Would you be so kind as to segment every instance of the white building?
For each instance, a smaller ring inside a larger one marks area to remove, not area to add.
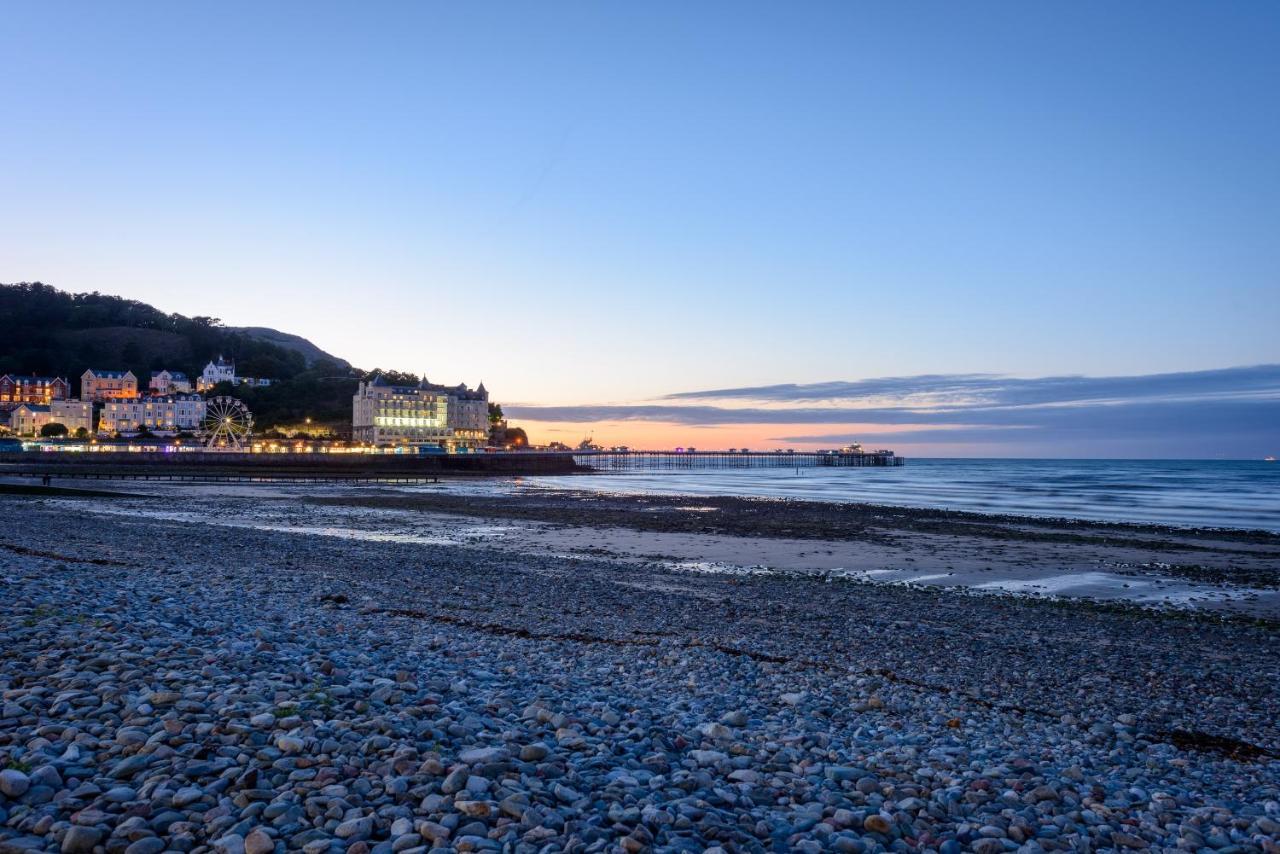
[[[21,404],[10,412],[9,421],[9,428],[15,434],[21,436],[34,436],[39,434],[40,429],[51,422],[50,406],[41,404]]]
[[[488,394],[482,386],[473,391],[462,385],[455,387],[432,385],[424,381],[412,386],[394,386],[379,375],[369,381],[360,383],[353,400],[353,440],[380,446],[397,445],[416,445],[454,452],[480,448],[486,443],[488,434]]]
[[[153,432],[166,432],[193,431],[201,428],[206,406],[203,398],[197,394],[174,394],[163,396],[157,396],[128,401],[110,401],[105,404],[99,419],[98,432],[104,434],[136,432],[144,428]]]
[[[60,423],[67,427],[69,434],[74,436],[82,427],[86,433],[91,433],[93,429],[93,405],[91,401],[85,400],[70,399],[50,402],[51,422]]]
[[[228,382],[234,385],[237,381],[234,362],[227,362],[220,354],[216,361],[210,361],[205,367],[196,384],[197,391],[206,391],[212,388],[220,382]]]
[[[45,425],[52,423],[62,424],[67,430],[68,435],[74,436],[82,427],[87,433],[92,431],[92,402],[71,399],[52,401],[48,405],[22,404],[13,411],[10,417],[10,429],[18,435],[37,436]]]
[[[179,393],[192,393],[192,383],[185,373],[176,371],[170,371],[166,369],[151,374],[149,385],[150,392],[157,395],[165,395]]]
[[[447,416],[448,427],[452,432],[455,444],[470,448],[479,448],[487,444],[489,433],[489,404],[487,391],[482,381],[476,390],[470,390],[461,384],[457,387],[448,391],[449,401]]]
[[[220,382],[227,382],[233,385],[245,385],[253,387],[269,387],[273,382],[270,378],[237,377],[234,362],[228,362],[220,355],[216,361],[211,361],[207,364],[196,382],[196,391],[201,392],[208,391]]]

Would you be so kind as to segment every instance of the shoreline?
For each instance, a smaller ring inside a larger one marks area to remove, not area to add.
[[[1088,519],[1062,516],[976,511],[858,501],[832,501],[782,496],[701,495],[694,493],[656,493],[585,490],[570,485],[526,490],[518,495],[458,496],[442,489],[439,494],[399,492],[352,501],[370,506],[416,507],[461,513],[523,514],[531,518],[550,518],[556,511],[584,502],[605,502],[601,510],[629,511],[654,507],[711,507],[733,511],[756,511],[761,504],[766,511],[783,505],[788,511],[799,508],[812,512],[799,514],[801,521],[820,523],[810,535],[816,539],[838,537],[851,531],[848,523],[925,530],[931,525],[946,532],[946,525],[1032,526],[1076,534],[1081,529],[1162,536],[1209,538],[1258,543],[1273,547],[1280,558],[1280,533],[1264,529],[1224,526],[1202,526]],[[751,512],[751,521],[738,524],[733,533],[764,537],[760,523],[775,527],[779,524],[766,512]],[[513,499],[523,502],[526,509],[514,512],[503,505]],[[317,503],[335,503],[338,499],[318,498]],[[635,519],[630,516],[617,516],[613,519]]]
[[[571,490],[539,490],[509,495],[374,492],[300,497],[301,506],[340,512],[344,507],[387,514],[382,529],[390,535],[440,517],[517,525],[517,531],[489,543],[501,548],[515,539],[517,551],[550,554],[579,554],[626,563],[651,562],[678,569],[735,574],[776,572],[939,587],[964,591],[1137,603],[1149,607],[1197,607],[1270,619],[1280,618],[1280,536],[1269,532],[1084,522],[925,509],[756,498],[584,493]]]
[[[276,530],[350,539],[491,548],[522,556],[592,558],[624,566],[644,565],[684,572],[735,575],[783,574],[947,589],[958,593],[1103,602],[1169,610],[1208,610],[1255,619],[1280,620],[1280,535],[1256,531],[1123,524],[788,499],[617,494],[543,488],[496,492],[457,482],[423,489],[281,484],[226,485],[148,484],[151,493],[114,493],[110,502],[76,501],[74,491],[41,493],[77,512]]]
[[[451,850],[700,850],[977,851],[1238,846],[1267,853],[1280,823],[1280,740],[1280,660],[1276,627],[1194,611],[1159,612],[1065,600],[963,596],[948,589],[837,581],[801,574],[733,575],[677,571],[652,562],[505,548],[470,517],[399,510],[426,519],[420,542],[352,536],[387,533],[383,511],[309,503],[284,490],[278,497],[216,494],[175,509],[171,496],[111,500],[0,496],[14,532],[1,550],[0,762],[14,774],[0,791],[0,847],[9,850],[252,852],[349,852]],[[530,521],[504,532],[515,537],[560,535],[568,528]],[[270,529],[226,524],[256,518],[264,503],[281,514]],[[307,529],[343,520],[341,536]]]

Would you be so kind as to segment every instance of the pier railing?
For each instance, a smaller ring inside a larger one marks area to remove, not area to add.
[[[580,465],[599,471],[728,469],[743,468],[876,467],[889,467],[902,466],[905,460],[891,452],[816,452],[795,451],[775,452],[743,451],[689,451],[683,452],[631,450],[621,451],[601,450],[572,452],[574,461]]]

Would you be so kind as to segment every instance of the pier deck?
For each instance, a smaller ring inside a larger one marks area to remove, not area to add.
[[[732,469],[741,468],[890,467],[904,466],[904,458],[889,452],[809,452],[687,451],[683,452],[628,450],[611,451],[571,452],[577,464],[599,471]]]

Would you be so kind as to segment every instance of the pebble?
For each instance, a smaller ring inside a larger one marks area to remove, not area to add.
[[[453,770],[446,776],[441,784],[440,789],[444,794],[455,794],[463,790],[466,786],[470,776],[466,768],[460,767]]]
[[[545,744],[537,743],[525,745],[522,747],[519,754],[521,761],[528,762],[537,762],[543,760],[549,755],[549,749]]]
[[[275,845],[274,840],[264,831],[260,828],[255,828],[245,837],[244,846],[245,854],[268,854],[268,852],[274,851]]]
[[[863,822],[864,829],[873,833],[888,834],[891,829],[891,824],[887,819],[877,813],[866,816]]]
[[[472,765],[506,761],[510,755],[506,749],[498,747],[487,747],[483,748],[474,748],[462,751],[458,757],[459,761]]]
[[[346,839],[367,837],[372,831],[374,824],[374,819],[370,816],[362,816],[344,821],[335,828],[334,833],[338,837]]]
[[[149,836],[138,840],[128,845],[124,850],[124,854],[158,854],[166,848],[164,840],[154,836]]]
[[[213,844],[214,850],[220,854],[245,854],[245,842],[244,837],[236,833],[231,833],[223,836],[215,840]]]
[[[201,789],[194,787],[183,787],[175,792],[172,797],[172,803],[175,808],[181,809],[200,800],[204,795]]]
[[[79,825],[74,825],[67,829],[59,849],[65,854],[87,854],[92,851],[102,836],[102,832],[96,828]]]
[[[6,769],[0,772],[0,792],[10,798],[19,798],[28,791],[30,784],[30,778],[20,770],[14,769]]]

